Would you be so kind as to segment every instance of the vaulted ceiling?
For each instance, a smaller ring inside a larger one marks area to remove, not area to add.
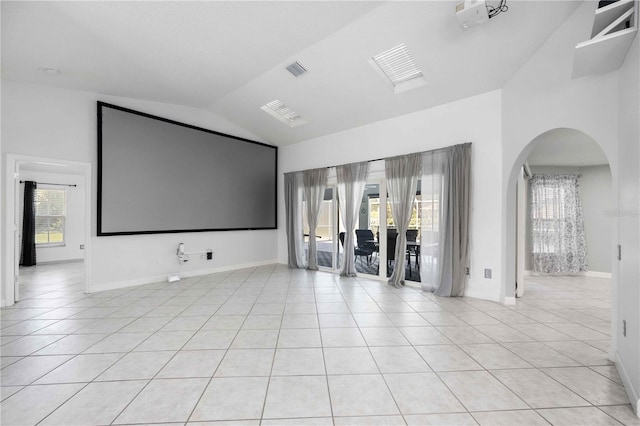
[[[502,88],[508,80],[577,7],[580,2],[508,0],[509,10],[481,25],[464,30],[457,22],[454,1],[394,1],[390,2],[348,1],[211,1],[124,2],[114,1],[57,2],[2,1],[2,79],[189,106],[207,109],[276,145],[290,144]],[[405,42],[428,84],[396,95],[368,63],[370,57]],[[291,129],[258,108],[277,98],[306,119],[308,123]],[[309,71],[297,79],[284,68],[296,60]]]

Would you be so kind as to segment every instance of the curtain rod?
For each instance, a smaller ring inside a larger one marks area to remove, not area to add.
[[[36,184],[48,185],[59,186],[77,187],[77,185],[75,184],[64,184],[52,183],[40,182],[36,182]],[[20,183],[24,183],[26,181],[22,181],[21,179]]]
[[[415,152],[416,154],[420,154],[429,152],[433,153],[446,150],[456,146],[472,145],[472,142],[468,142],[444,147],[438,148],[432,150]],[[367,163],[385,160],[390,159],[396,157],[400,157],[405,155],[414,154],[414,153],[409,153],[407,154],[401,154],[393,156],[386,157],[361,161]],[[331,168],[335,168],[341,165],[349,164],[351,163],[344,163],[338,165],[322,167],[318,167],[318,169],[326,168],[330,169]],[[301,170],[297,171],[285,172],[282,174],[297,173],[301,172],[305,170]],[[358,161],[353,163],[359,163]]]

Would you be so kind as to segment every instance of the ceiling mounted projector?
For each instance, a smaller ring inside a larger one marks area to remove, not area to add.
[[[464,1],[456,5],[456,16],[461,26],[465,29],[485,22],[502,12],[506,12],[509,8],[506,4],[506,0],[501,0],[498,6],[487,5],[486,0],[464,0]]]

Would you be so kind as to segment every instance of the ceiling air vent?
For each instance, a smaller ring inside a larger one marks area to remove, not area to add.
[[[279,100],[274,100],[260,107],[260,109],[266,112],[283,123],[292,128],[307,123],[301,116]]]
[[[406,45],[403,43],[395,47],[379,54],[373,57],[369,62],[372,66],[385,81],[392,86],[395,94],[400,93],[426,84],[422,71],[416,64],[414,59],[407,49]]]
[[[307,72],[307,71],[299,62],[295,62],[286,67],[287,70],[296,77],[298,77],[303,74]]]

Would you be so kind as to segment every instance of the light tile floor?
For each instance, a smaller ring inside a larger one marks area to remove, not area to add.
[[[571,277],[531,277],[526,284],[526,295],[513,307],[471,298],[439,298],[409,287],[396,289],[377,281],[341,278],[327,273],[289,270],[281,264],[87,295],[83,294],[81,264],[30,267],[22,271],[22,301],[1,311],[1,421],[3,425],[212,424],[257,425],[395,425],[640,424],[633,413],[615,368],[607,359],[610,323],[610,293],[608,280]]]

